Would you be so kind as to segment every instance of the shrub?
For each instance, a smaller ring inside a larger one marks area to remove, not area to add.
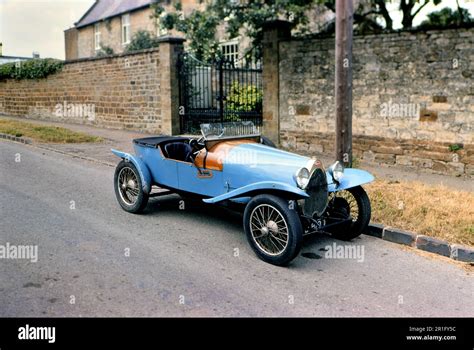
[[[130,43],[127,47],[126,52],[130,52],[147,49],[153,48],[159,46],[159,42],[156,36],[155,36],[151,33],[147,31],[142,30],[135,33]]]
[[[55,59],[48,58],[44,59],[34,59],[25,61],[17,62],[13,62],[0,65],[0,80],[7,79],[39,79],[44,78],[61,70],[63,66],[63,61]]]
[[[101,45],[101,46],[100,50],[96,52],[96,57],[102,57],[112,55],[114,54],[114,50],[110,47],[109,46]]]
[[[227,97],[227,102],[226,107],[228,111],[242,112],[257,111],[262,109],[262,103],[263,95],[262,90],[253,85],[242,86],[238,82],[234,82],[231,87],[229,95]]]

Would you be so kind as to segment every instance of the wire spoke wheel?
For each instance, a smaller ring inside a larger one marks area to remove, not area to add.
[[[348,218],[351,218],[352,222],[356,222],[359,218],[359,206],[355,197],[352,193],[346,190],[342,191],[334,192],[330,194],[329,201],[334,201],[333,203],[337,202],[340,206],[341,204],[347,212]]]
[[[259,258],[266,262],[279,266],[284,266],[290,263],[300,252],[303,238],[303,229],[298,212],[290,206],[288,200],[282,198],[271,194],[259,194],[252,198],[247,204],[245,209],[243,218],[244,228],[249,244]]]
[[[142,183],[139,172],[134,164],[123,160],[117,166],[114,177],[114,186],[116,197],[121,207],[127,212],[136,213],[143,211],[147,204],[149,196],[142,187]]]
[[[358,236],[365,231],[370,221],[371,215],[371,208],[370,201],[364,189],[360,185],[346,190],[343,190],[330,194],[328,210],[327,215],[334,220],[348,219],[350,220],[348,225],[344,223],[340,225],[329,228],[328,231],[336,238],[344,240],[350,240]]]
[[[138,198],[139,192],[138,183],[138,179],[137,175],[134,170],[129,167],[123,167],[120,171],[118,177],[118,186],[121,199],[128,205],[134,205]]]
[[[288,244],[288,226],[282,214],[274,207],[268,204],[262,204],[253,209],[250,218],[250,222],[252,237],[259,248],[267,254],[274,256],[282,253],[286,248]]]

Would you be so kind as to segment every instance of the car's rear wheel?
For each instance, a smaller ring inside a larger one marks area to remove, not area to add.
[[[369,198],[366,192],[360,185],[346,190],[336,192],[331,195],[327,211],[330,217],[338,217],[341,219],[350,219],[350,222],[346,225],[336,226],[327,230],[336,238],[343,240],[350,240],[357,237],[365,231],[370,221],[371,215],[371,207]]]
[[[149,195],[143,191],[142,182],[138,171],[134,164],[130,162],[122,160],[116,167],[114,178],[114,186],[116,197],[120,205],[125,211],[133,213],[139,213],[146,207],[149,197]]]
[[[294,209],[290,209],[289,203],[282,198],[272,195],[261,194],[254,197],[247,205],[244,212],[244,228],[250,245],[260,259],[272,264],[282,266],[286,265],[297,256],[301,248],[303,236],[303,228],[298,214]]]

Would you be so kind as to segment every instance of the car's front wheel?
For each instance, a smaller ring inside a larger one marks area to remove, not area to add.
[[[365,231],[370,221],[371,215],[371,207],[369,198],[366,192],[360,185],[349,189],[336,192],[331,195],[327,211],[329,216],[341,219],[351,219],[347,225],[335,226],[327,230],[336,238],[347,241],[357,237]]]
[[[139,213],[146,207],[149,197],[148,193],[144,193],[141,179],[138,171],[134,164],[123,159],[116,167],[114,178],[114,186],[116,197],[120,205],[125,211],[133,213]]]
[[[271,264],[282,266],[286,265],[297,256],[301,248],[303,233],[302,225],[298,214],[295,210],[291,208],[288,202],[281,198],[273,195],[262,194],[254,197],[247,205],[244,212],[244,228],[249,243],[259,258]]]

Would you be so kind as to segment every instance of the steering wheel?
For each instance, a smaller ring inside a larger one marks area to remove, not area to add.
[[[189,143],[190,146],[193,150],[197,148],[199,143],[199,141],[195,139],[190,139],[188,143]]]
[[[197,140],[192,138],[188,141],[188,143],[192,150],[191,154],[189,156],[194,164],[196,157],[200,152],[201,150],[205,145],[202,141],[203,137],[202,137]]]

